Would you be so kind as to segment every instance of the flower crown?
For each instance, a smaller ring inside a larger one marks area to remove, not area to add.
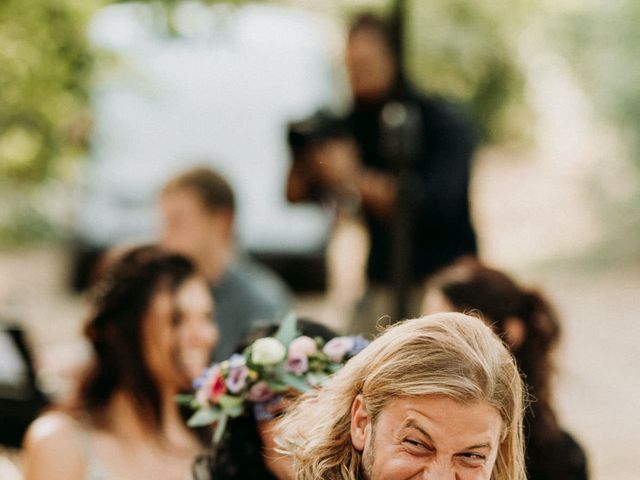
[[[254,413],[258,421],[273,418],[269,408],[281,401],[283,394],[293,391],[302,393],[320,386],[348,360],[366,347],[369,342],[363,336],[346,336],[336,337],[325,343],[320,337],[298,336],[296,316],[291,314],[285,318],[274,336],[257,339],[240,354],[234,354],[228,360],[212,364],[194,382],[195,395],[180,395],[179,402],[190,406],[195,411],[187,423],[192,427],[215,425],[213,444],[220,444],[228,418],[240,416],[248,405],[253,404]]]

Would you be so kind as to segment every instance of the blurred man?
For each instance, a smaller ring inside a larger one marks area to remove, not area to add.
[[[271,272],[246,258],[240,258],[236,250],[234,236],[235,200],[233,192],[227,181],[215,172],[207,168],[195,168],[176,177],[166,184],[160,196],[160,208],[162,219],[161,245],[165,248],[191,257],[209,280],[215,300],[216,310],[216,320],[220,329],[220,340],[214,354],[216,360],[227,359],[233,352],[235,347],[257,321],[278,321],[288,312],[291,294],[282,281]]]
[[[315,141],[302,153],[292,145],[297,160],[291,170],[288,185],[289,201],[311,200],[313,192],[332,193],[342,203],[361,205],[371,243],[367,272],[370,288],[359,316],[367,322],[393,312],[389,286],[397,282],[397,252],[408,251],[404,261],[409,282],[419,283],[432,272],[462,255],[476,253],[476,239],[470,218],[468,192],[474,143],[473,131],[467,120],[445,101],[420,95],[405,81],[392,39],[392,31],[385,22],[371,15],[364,15],[355,21],[349,33],[346,56],[354,104],[344,126],[351,136],[351,143],[344,132],[333,129],[332,138],[322,142]],[[395,103],[409,106],[417,118],[415,154],[403,165],[384,149],[387,132],[381,125],[385,107]],[[394,233],[398,214],[405,215],[407,226],[404,245],[395,245]],[[421,295],[417,291],[409,301],[408,315],[416,314]],[[403,182],[403,201],[400,209],[400,177]],[[355,330],[367,330],[367,324],[359,324]]]

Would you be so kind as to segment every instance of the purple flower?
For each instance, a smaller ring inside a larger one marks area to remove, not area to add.
[[[245,365],[239,365],[241,366],[231,367],[229,370],[228,375],[226,381],[226,385],[228,389],[231,393],[236,394],[243,390],[246,386],[246,380],[249,373],[249,368]]]
[[[259,381],[251,387],[249,391],[247,396],[247,400],[258,403],[267,401],[271,399],[275,394],[268,385],[266,381]]]
[[[204,384],[210,380],[213,376],[216,370],[219,369],[219,365],[217,363],[204,370],[202,374],[192,381],[193,390],[197,390],[204,386]]]
[[[269,400],[265,402],[255,403],[253,408],[254,416],[257,421],[268,421],[274,419],[276,413],[275,411],[284,398],[280,395],[276,395],[276,396]]]
[[[353,342],[353,346],[346,355],[350,358],[358,354],[368,346],[370,342],[366,338],[361,335],[356,336],[352,336]]]
[[[229,358],[228,362],[229,364],[229,368],[232,369],[240,367],[246,365],[246,359],[244,355],[236,353],[235,353]]]
[[[290,372],[296,375],[301,375],[305,373],[309,368],[309,364],[308,357],[304,354],[294,354],[289,356],[285,369]]]
[[[332,339],[324,346],[323,351],[329,358],[333,362],[339,363],[343,361],[346,354],[352,349],[354,345],[354,341],[352,337],[337,337]]]

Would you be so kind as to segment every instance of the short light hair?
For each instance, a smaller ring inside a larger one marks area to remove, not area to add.
[[[370,418],[375,423],[380,413],[391,400],[400,396],[417,397],[433,395],[443,395],[464,403],[483,401],[496,408],[503,420],[503,431],[491,480],[525,480],[524,453],[522,426],[525,393],[522,380],[512,356],[499,338],[478,318],[456,313],[442,313],[402,322],[388,328],[365,349],[346,364],[325,387],[305,394],[283,418],[280,424],[280,443],[282,451],[291,457],[296,480],[357,480],[362,478],[362,455],[353,445],[350,434],[351,408],[356,395],[362,394]]]
[[[194,193],[202,205],[208,213],[215,213],[221,210],[226,210],[234,212],[236,206],[235,197],[232,188],[227,180],[221,175],[208,167],[195,167],[182,173],[168,181],[162,189],[162,195],[169,193],[186,190]]]

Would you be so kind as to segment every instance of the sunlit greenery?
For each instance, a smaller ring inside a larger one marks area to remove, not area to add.
[[[427,90],[467,102],[484,140],[493,142],[522,138],[526,131],[525,123],[531,119],[523,99],[524,80],[517,52],[517,41],[531,8],[526,1],[508,0],[493,0],[489,2],[480,2],[472,0],[446,0],[448,1],[410,2],[409,26],[407,36],[409,48],[407,62],[413,78]]]
[[[565,13],[554,26],[554,39],[564,50],[565,55],[571,62],[583,86],[601,115],[615,126],[628,161],[635,168],[628,172],[626,182],[635,185],[635,189],[620,198],[602,200],[600,207],[606,212],[603,216],[607,222],[608,236],[605,251],[622,258],[638,258],[640,248],[637,239],[640,234],[640,216],[637,211],[640,200],[640,86],[640,3],[636,0],[616,0],[612,2],[589,2]]]
[[[622,131],[627,135],[633,150],[630,155],[640,171],[640,30],[637,26],[640,22],[640,3],[636,0],[616,0],[613,5],[606,2],[590,2],[581,9],[567,12],[557,24],[555,33],[557,37],[574,66],[587,90],[602,113],[622,127]]]
[[[61,162],[84,144],[87,123],[86,104],[89,88],[91,56],[84,34],[86,6],[63,0],[5,0],[0,3],[0,138],[0,177],[28,183],[40,182],[55,173],[56,163]]]

